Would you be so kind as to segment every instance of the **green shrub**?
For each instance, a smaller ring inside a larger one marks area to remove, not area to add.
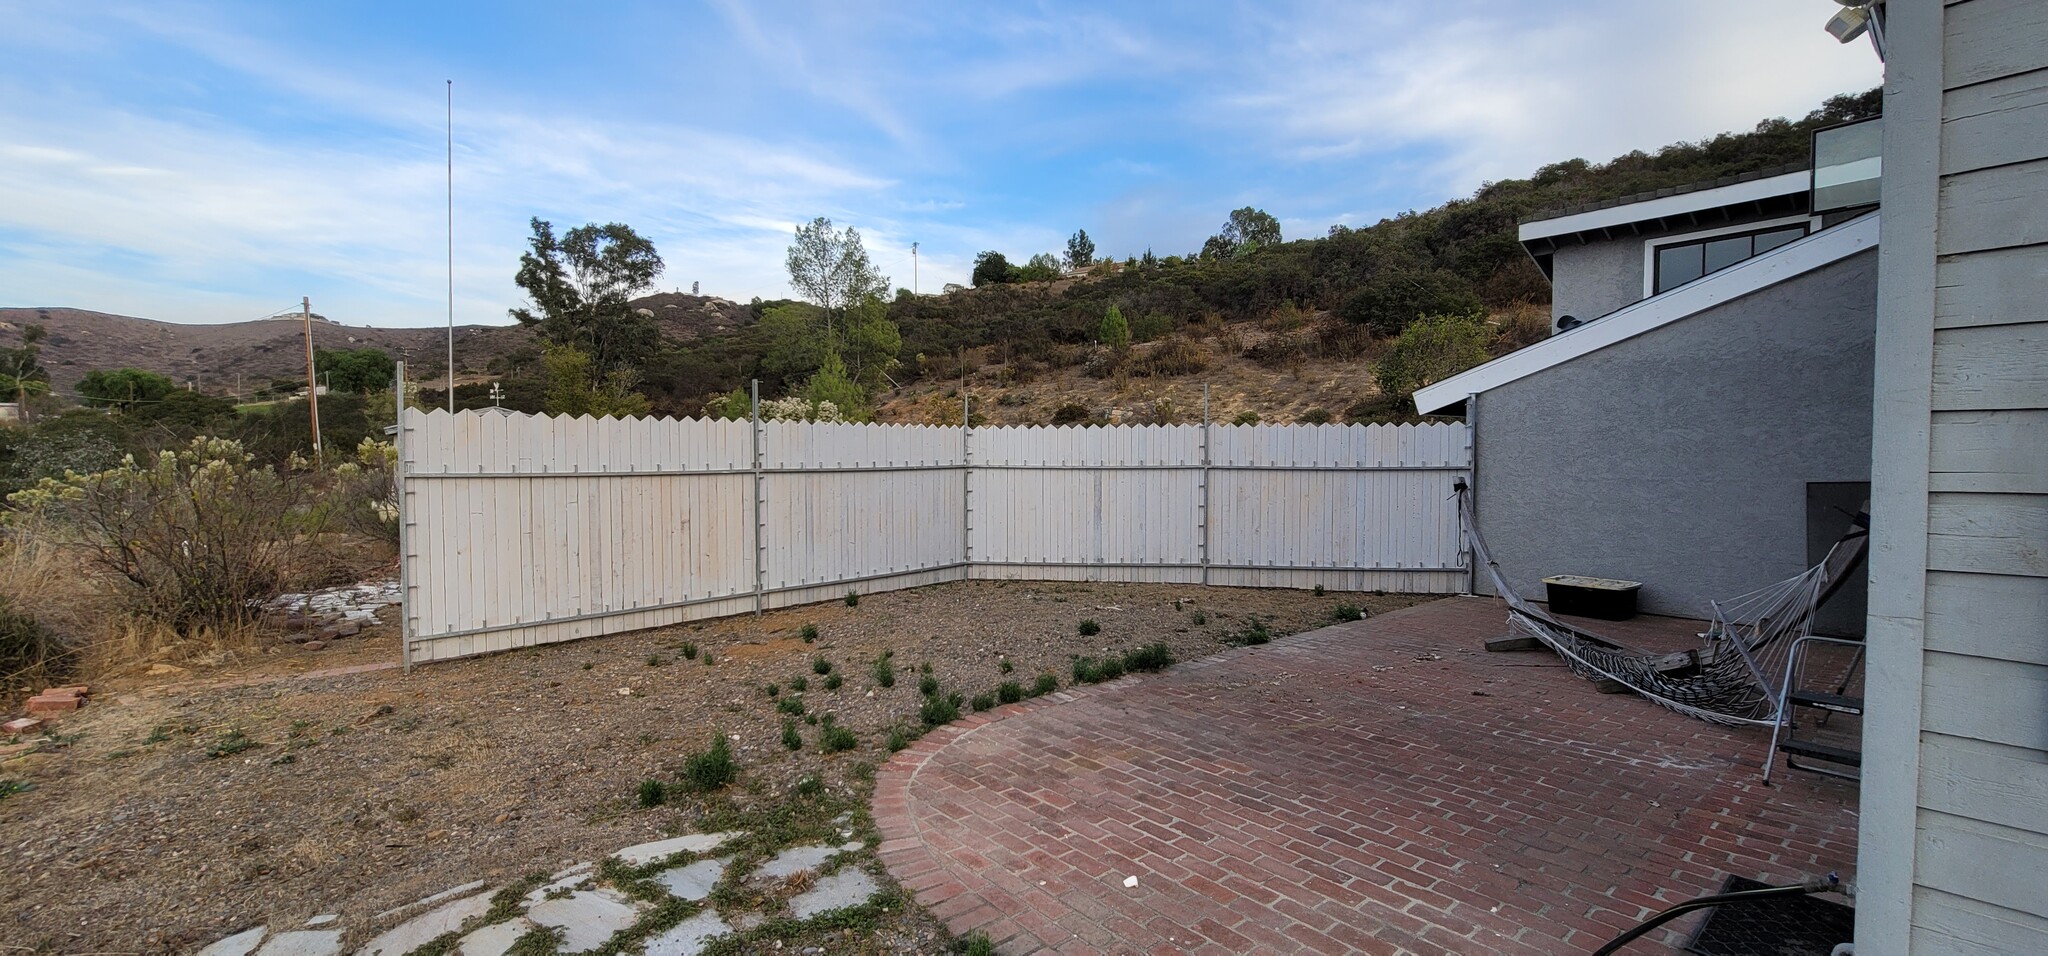
[[[1259,645],[1270,643],[1271,635],[1265,622],[1255,615],[1248,615],[1246,619],[1249,623],[1243,632],[1233,635],[1230,639],[1230,643],[1244,646]]]
[[[780,689],[777,684],[772,683],[765,685],[764,690],[765,696],[772,698],[776,697],[779,693]]]
[[[944,696],[933,695],[926,698],[920,708],[920,719],[928,726],[938,726],[958,719],[963,701],[962,695],[958,693]]]
[[[1164,642],[1157,642],[1127,651],[1122,660],[1123,669],[1133,672],[1155,672],[1164,669],[1174,663],[1174,656],[1170,647]]]
[[[777,703],[778,712],[792,716],[801,716],[805,710],[805,706],[800,696],[794,695],[780,699]]]
[[[858,606],[860,599],[860,593],[854,590],[849,590],[846,594],[844,600],[845,606],[850,607],[854,607]]]
[[[999,661],[999,672],[1006,675],[1012,673],[1014,669],[1013,664],[1006,656]]]
[[[1319,583],[1312,588],[1312,595],[1318,597],[1325,596],[1326,592],[1325,586]]]
[[[1093,419],[1093,415],[1085,405],[1070,402],[1063,404],[1056,409],[1050,419],[1050,424],[1057,426],[1089,424]]]
[[[807,677],[803,676],[798,676],[789,680],[789,687],[791,691],[799,693],[807,691],[809,686],[809,681]]]
[[[707,648],[703,650],[700,656],[701,663],[707,666],[714,666],[716,662],[714,654]]]
[[[1048,673],[1042,673],[1036,677],[1028,695],[1032,697],[1042,696],[1058,689],[1058,681],[1055,675]]]
[[[963,956],[996,956],[996,949],[992,940],[984,933],[977,931],[958,941],[956,950]]]
[[[823,682],[823,686],[826,691],[836,691],[842,686],[843,682],[842,676],[836,672],[827,674]]]
[[[922,695],[929,696],[937,694],[941,683],[932,675],[926,674],[920,677],[919,690]]]
[[[1318,407],[1309,409],[1297,418],[1297,422],[1301,424],[1318,425],[1329,424],[1334,420],[1334,416],[1328,410]]]
[[[872,669],[872,674],[877,684],[883,688],[893,687],[895,682],[895,672],[892,659],[892,653],[886,651],[875,660]]]
[[[637,791],[637,803],[642,808],[651,808],[663,805],[667,799],[667,786],[660,781],[655,779],[645,779],[639,785]]]
[[[851,750],[858,746],[858,739],[852,732],[838,725],[828,717],[822,727],[820,735],[820,748],[823,753],[830,754]]]
[[[1202,609],[1196,609],[1191,613],[1190,620],[1193,625],[1200,626],[1206,625],[1209,622],[1206,614]]]
[[[819,630],[816,625],[807,623],[802,627],[800,632],[801,638],[805,643],[812,643],[816,641],[819,635]]]
[[[1076,684],[1090,684],[1108,681],[1124,676],[1124,664],[1122,660],[1114,657],[1102,660],[1089,657],[1079,657],[1074,660],[1072,667],[1073,678]]]
[[[803,745],[803,740],[796,722],[792,720],[784,720],[782,730],[781,739],[785,748],[793,752],[801,749]]]
[[[888,751],[892,753],[901,751],[909,745],[909,737],[901,727],[891,728],[885,744]]]
[[[1025,695],[1024,688],[1016,681],[1007,681],[1000,684],[997,689],[997,696],[1001,703],[1007,704],[1021,701]]]
[[[686,642],[681,647],[681,652],[685,659],[694,661],[698,658],[699,652],[698,646],[693,642]]]
[[[1260,417],[1257,412],[1250,411],[1246,411],[1239,414],[1233,418],[1231,424],[1241,426],[1256,425],[1260,423]]]
[[[713,742],[708,750],[691,755],[685,762],[682,773],[683,782],[691,789],[697,792],[712,792],[730,784],[737,776],[738,767],[733,758],[729,739],[721,733],[716,735]]]
[[[1332,616],[1333,620],[1340,622],[1358,621],[1365,617],[1364,611],[1355,606],[1347,604],[1340,604],[1333,609]]]
[[[241,753],[259,746],[257,742],[246,735],[239,729],[232,729],[218,737],[207,749],[206,756],[210,759],[218,759]]]
[[[830,674],[833,670],[833,666],[828,660],[821,656],[813,658],[811,666],[812,672],[820,676]]]
[[[970,702],[971,709],[977,713],[994,709],[997,705],[997,694],[993,692],[983,692],[974,696]]]
[[[1416,321],[1401,332],[1393,347],[1374,368],[1375,381],[1383,395],[1396,397],[1404,409],[1412,407],[1411,394],[1417,390],[1483,363],[1488,359],[1487,346],[1491,335],[1480,313],[1436,315]]]
[[[824,784],[821,778],[815,774],[807,774],[799,779],[794,789],[797,795],[805,798],[816,797],[824,792]]]
[[[1082,619],[1077,626],[1077,631],[1080,636],[1094,636],[1100,633],[1101,628],[1098,622],[1093,619]]]

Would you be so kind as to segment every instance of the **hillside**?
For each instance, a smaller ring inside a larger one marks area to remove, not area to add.
[[[299,319],[283,318],[215,325],[189,325],[69,308],[0,308],[0,348],[19,345],[22,328],[33,323],[48,330],[41,357],[59,394],[68,394],[89,370],[132,366],[163,374],[211,393],[232,394],[239,379],[245,393],[275,378],[301,380],[305,375],[304,324]],[[379,348],[423,373],[440,374],[445,364],[446,328],[381,328],[338,324],[317,319],[313,324],[314,346],[319,349]],[[717,298],[664,292],[633,301],[634,307],[648,310],[666,335],[680,342],[727,332],[752,322],[748,306]],[[464,378],[475,378],[484,374],[494,360],[532,342],[532,332],[524,327],[464,325],[456,328],[458,367]]]

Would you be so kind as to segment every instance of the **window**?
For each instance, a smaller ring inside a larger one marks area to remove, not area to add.
[[[1721,270],[1805,236],[1808,228],[1805,222],[1791,225],[1780,225],[1752,232],[1718,236],[1656,247],[1654,259],[1655,280],[1652,293],[1660,293]]]

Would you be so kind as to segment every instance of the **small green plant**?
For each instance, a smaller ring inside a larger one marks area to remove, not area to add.
[[[1090,657],[1076,657],[1071,668],[1075,684],[1090,684],[1108,681],[1124,675],[1124,665],[1122,659],[1113,657],[1101,660]]]
[[[812,643],[816,641],[819,635],[819,630],[816,625],[807,623],[803,625],[800,631],[801,640],[806,643]]]
[[[970,702],[971,709],[977,713],[994,709],[997,705],[997,696],[995,692],[983,692],[974,696]]]
[[[919,669],[919,673],[925,675],[929,675],[933,673],[933,668],[930,662],[927,661],[920,664]]]
[[[854,733],[838,725],[828,717],[823,724],[820,734],[820,750],[827,755],[854,749],[858,746],[858,739]]]
[[[892,753],[901,751],[909,745],[909,738],[905,731],[900,727],[891,728],[885,744],[888,751]]]
[[[804,722],[808,725],[814,726],[818,725],[819,721],[818,714],[814,711],[810,711],[805,714],[803,718]]]
[[[0,779],[0,801],[13,794],[28,792],[34,789],[34,785],[25,780],[9,779]]]
[[[581,664],[581,669],[587,671],[594,669],[594,663],[586,661]]]
[[[764,686],[764,695],[773,698],[777,697],[780,691],[780,686],[774,683],[770,683]]]
[[[1050,673],[1042,673],[1036,677],[1027,696],[1034,697],[1041,696],[1054,692],[1058,687],[1058,681],[1056,676]]]
[[[658,654],[650,654],[646,659],[645,664],[650,667],[657,667],[662,666],[665,662],[663,658]]]
[[[1201,609],[1197,609],[1192,612],[1190,619],[1191,623],[1196,626],[1205,626],[1208,622],[1208,618],[1205,612]]]
[[[958,952],[964,956],[995,956],[996,950],[993,941],[984,933],[977,931],[958,941]]]
[[[642,808],[651,808],[663,805],[667,799],[667,786],[659,780],[649,778],[642,781],[639,785],[637,791],[637,803]]]
[[[999,701],[1004,704],[1020,702],[1025,696],[1025,689],[1016,681],[1007,681],[1000,684],[997,689],[997,696]]]
[[[1326,595],[1326,590],[1324,585],[1318,583],[1313,587],[1312,592],[1313,596],[1320,597]]]
[[[1248,615],[1246,619],[1248,623],[1246,629],[1230,638],[1230,643],[1242,646],[1262,645],[1270,642],[1272,638],[1265,621],[1254,615]]]
[[[692,755],[686,760],[682,773],[683,780],[690,789],[699,792],[712,792],[730,784],[737,775],[738,767],[732,756],[730,741],[724,734],[718,733],[709,749]]]
[[[1256,425],[1260,423],[1260,417],[1256,412],[1250,411],[1245,411],[1234,417],[1232,421],[1233,425],[1241,426]]]
[[[1014,671],[1014,665],[1006,656],[999,661],[999,673],[1007,675]]]
[[[837,691],[843,685],[843,677],[835,671],[827,675],[823,682],[823,687],[828,691]]]
[[[800,696],[793,695],[779,700],[776,706],[777,711],[783,714],[793,716],[801,716],[805,711],[805,705]]]
[[[844,600],[845,606],[850,607],[857,607],[860,601],[860,595],[858,591],[854,590],[849,590],[846,594]]]
[[[1174,656],[1170,647],[1164,642],[1157,642],[1127,651],[1122,660],[1123,669],[1133,672],[1154,672],[1162,670],[1174,663]]]
[[[808,691],[809,686],[809,681],[807,677],[799,676],[789,680],[789,689],[794,692],[800,693]]]
[[[803,740],[796,722],[792,720],[785,720],[782,729],[781,739],[785,748],[793,752],[801,749],[803,745]]]
[[[683,657],[688,660],[696,660],[699,652],[698,646],[693,642],[685,642],[680,649]]]
[[[1345,622],[1362,620],[1365,616],[1364,611],[1356,606],[1341,603],[1332,610],[1332,619],[1339,622]]]
[[[815,774],[807,774],[799,779],[794,789],[798,796],[809,798],[821,795],[824,791],[824,784],[821,778]]]
[[[919,690],[922,695],[929,696],[936,694],[940,688],[940,684],[936,677],[930,674],[925,674],[920,677],[919,684]]]
[[[257,742],[247,736],[239,729],[233,729],[217,738],[207,749],[206,754],[209,759],[220,759],[247,751],[258,746]]]
[[[892,659],[892,652],[884,651],[875,661],[872,668],[872,673],[875,681],[881,688],[888,688],[893,687],[895,683],[895,672]]]
[[[1100,633],[1101,628],[1098,622],[1093,619],[1082,619],[1077,626],[1078,635],[1083,636],[1094,636]]]
[[[933,695],[926,698],[920,708],[920,718],[926,726],[936,727],[959,719],[963,698],[961,694],[956,693],[944,696]]]
[[[834,667],[825,657],[819,656],[813,659],[811,666],[813,673],[823,676],[832,673]]]
[[[713,666],[717,663],[713,653],[708,649],[704,649],[701,654],[701,662],[706,666]]]

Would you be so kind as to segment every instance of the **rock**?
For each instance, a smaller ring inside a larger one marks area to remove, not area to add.
[[[858,905],[865,902],[881,889],[873,877],[863,870],[849,866],[819,880],[813,888],[790,899],[789,904],[792,916],[800,921],[824,912]]]
[[[641,866],[682,852],[703,853],[717,848],[740,834],[736,833],[712,833],[708,834],[694,834],[632,846],[617,851],[611,856],[630,866]]]
[[[341,930],[298,930],[279,934],[272,937],[257,951],[256,956],[337,956],[341,951]]]
[[[360,633],[361,629],[359,624],[353,621],[346,621],[332,627],[338,637],[345,637],[354,636]]]
[[[189,669],[166,663],[152,664],[146,673],[150,676],[182,676],[189,673]]]
[[[756,869],[750,878],[755,880],[770,879],[783,879],[804,871],[813,870],[840,852],[836,847],[814,845],[794,847],[785,850]]]
[[[714,910],[704,910],[645,943],[645,956],[694,956],[702,951],[706,942],[732,932],[732,927],[725,923]]]
[[[330,625],[322,628],[315,634],[314,641],[323,642],[330,642],[337,639],[341,636],[338,627]]]
[[[500,814],[493,818],[493,823],[501,825],[510,822],[514,817],[513,813],[507,812]]]
[[[241,932],[220,940],[199,950],[194,956],[246,956],[254,951],[267,933],[267,927],[259,926]]]
[[[326,646],[324,642],[319,640],[310,640],[303,642],[302,646],[307,650],[316,651],[321,650]]]
[[[12,720],[0,726],[7,734],[16,735],[31,732],[41,727],[44,722],[39,719],[31,717],[25,717]]]
[[[537,925],[560,928],[564,937],[559,952],[578,953],[597,948],[609,940],[614,934],[631,926],[638,919],[639,909],[622,897],[605,890],[575,891],[568,896],[544,901],[529,907],[527,918]]]
[[[338,914],[322,914],[309,918],[305,925],[309,928],[313,928],[325,926],[339,921],[340,917]]]
[[[457,931],[471,918],[481,917],[492,905],[492,894],[478,894],[450,902],[405,922],[372,940],[357,952],[357,956],[402,956],[444,934]],[[483,887],[482,880],[447,892],[472,892]],[[420,901],[418,905],[430,905],[444,898],[437,894]]]
[[[673,895],[684,900],[695,901],[707,898],[720,879],[731,858],[702,860],[685,866],[668,869],[652,877]]]

